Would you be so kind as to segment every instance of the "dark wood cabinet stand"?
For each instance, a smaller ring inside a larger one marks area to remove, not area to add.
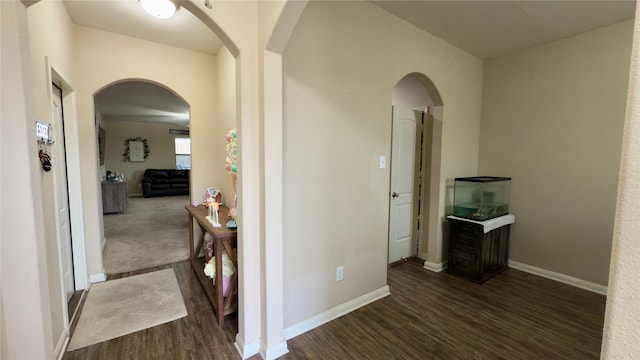
[[[450,229],[449,254],[447,272],[453,274],[462,276],[479,283],[483,282],[508,268],[510,224],[505,225],[484,233],[484,227],[481,223],[453,217],[447,217]]]

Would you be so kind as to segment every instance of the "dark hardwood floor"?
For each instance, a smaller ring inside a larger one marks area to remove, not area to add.
[[[191,269],[188,261],[177,263],[131,272],[108,276],[108,280],[141,274],[166,268],[173,267],[183,296],[188,315],[183,318],[158,326],[127,335],[101,343],[66,353],[62,359],[74,360],[105,359],[111,360],[122,359],[132,360],[137,359],[157,360],[162,359],[241,359],[234,345],[237,323],[235,316],[227,316],[224,327],[220,329],[217,325],[212,307],[195,275]]]
[[[388,281],[392,295],[293,339],[288,342],[289,352],[283,359],[534,359],[599,359],[606,297],[515,270],[509,269],[481,285],[444,273],[433,273],[412,262],[407,262],[389,268]]]
[[[392,295],[288,341],[289,353],[281,359],[508,359],[599,359],[606,297],[515,270],[509,269],[481,285],[444,273],[435,273],[422,269],[420,265],[410,261],[390,267],[388,281]],[[222,329],[218,328],[210,305],[188,263],[183,262],[119,275],[110,278],[129,276],[174,266],[188,312],[188,317],[65,354],[64,359],[241,359],[233,346],[237,325],[236,317],[228,316]],[[250,360],[256,360],[261,358],[257,355]]]

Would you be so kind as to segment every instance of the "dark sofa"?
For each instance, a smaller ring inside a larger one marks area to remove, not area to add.
[[[189,195],[189,170],[161,169],[146,169],[143,177],[141,181],[142,185],[143,195],[145,198],[161,196],[184,195]]]

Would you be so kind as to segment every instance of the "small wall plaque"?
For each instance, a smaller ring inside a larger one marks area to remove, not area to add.
[[[52,125],[47,123],[45,123],[39,120],[36,120],[36,137],[37,137],[39,141],[49,144],[53,144],[54,143],[53,138],[53,132]]]
[[[141,141],[129,141],[129,155],[130,159],[128,159],[132,162],[144,162],[145,158],[144,149],[144,143]]]
[[[147,140],[140,137],[131,138],[125,139],[124,144],[124,151],[122,155],[123,157],[123,162],[144,162],[149,154],[149,148]]]

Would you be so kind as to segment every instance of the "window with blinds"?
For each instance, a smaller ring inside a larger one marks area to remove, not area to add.
[[[176,165],[176,169],[191,169],[191,155],[190,142],[190,138],[175,138],[175,143]]]

